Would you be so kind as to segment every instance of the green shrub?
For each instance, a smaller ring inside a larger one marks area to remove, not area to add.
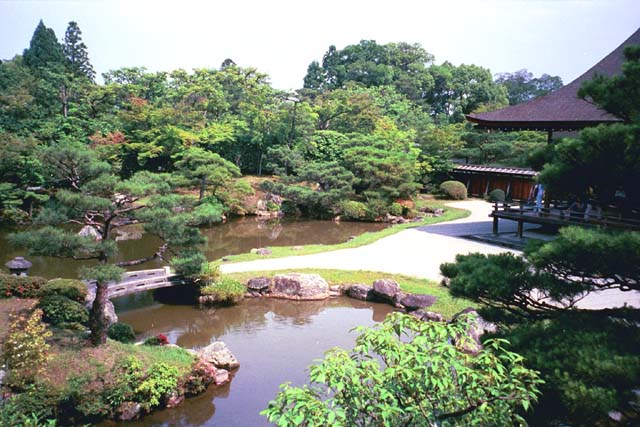
[[[345,219],[356,220],[360,220],[364,219],[367,215],[367,208],[365,204],[357,201],[344,201],[341,206],[341,214]]]
[[[135,341],[135,333],[132,327],[125,323],[119,323],[119,322],[110,326],[108,330],[108,337],[114,340],[124,343],[130,343]]]
[[[49,357],[49,345],[46,341],[52,334],[42,322],[43,310],[36,309],[29,315],[23,314],[12,317],[7,337],[4,342],[2,361],[8,371],[8,375],[4,380],[4,384],[20,389],[34,382],[41,372],[45,363]]]
[[[40,289],[45,284],[45,279],[37,276],[18,276],[0,273],[0,298],[8,298],[12,297],[25,298],[36,298]]]
[[[387,202],[381,199],[377,198],[371,198],[366,202],[367,214],[367,219],[374,220],[378,218],[383,217],[389,212],[389,208]]]
[[[488,201],[493,202],[504,202],[506,198],[505,192],[503,190],[499,189],[494,189],[489,193],[487,197]]]
[[[280,206],[272,201],[270,200],[268,200],[266,206],[268,211],[272,212],[276,212],[280,210]]]
[[[395,202],[391,204],[389,213],[394,216],[402,216],[403,214],[404,209],[402,205],[398,203]]]
[[[458,181],[446,181],[440,184],[440,190],[444,196],[450,199],[459,200],[463,200],[467,198],[467,193],[466,186],[462,183]]]
[[[214,284],[201,288],[201,294],[204,296],[211,296],[216,302],[227,303],[232,303],[242,299],[246,291],[246,286],[237,280],[229,278],[224,278]]]
[[[55,427],[56,423],[54,419],[55,415],[55,409],[58,399],[58,394],[49,387],[42,383],[36,385],[32,385],[28,387],[21,393],[15,395],[6,400],[0,400],[0,426],[7,427]]]
[[[45,321],[54,325],[63,326],[66,324],[75,323],[79,323],[85,325],[88,323],[89,315],[88,311],[82,304],[60,295],[51,295],[42,299],[39,304],[44,313],[44,319]]]
[[[175,367],[162,363],[154,363],[147,371],[144,379],[135,389],[136,395],[136,399],[146,411],[147,410],[159,406],[163,397],[176,389],[178,383],[179,373]]]
[[[45,283],[41,288],[38,295],[41,299],[51,295],[58,295],[63,296],[77,302],[84,302],[87,294],[87,287],[82,281],[74,279],[54,279]]]
[[[168,339],[165,334],[158,334],[158,335],[151,337],[147,338],[144,342],[144,345],[151,346],[163,346],[169,344]]]

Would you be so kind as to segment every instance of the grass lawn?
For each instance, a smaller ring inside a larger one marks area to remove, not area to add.
[[[432,208],[442,208],[446,210],[443,215],[439,217],[425,217],[423,221],[394,225],[378,232],[364,233],[347,242],[331,245],[306,245],[299,249],[293,249],[295,246],[269,247],[273,253],[269,255],[261,255],[249,253],[228,256],[226,263],[250,261],[258,259],[279,258],[288,256],[305,255],[350,248],[354,248],[370,244],[380,239],[397,233],[405,229],[434,224],[466,217],[471,213],[467,210],[445,206],[443,201],[422,198],[418,200],[417,207],[428,206]],[[216,263],[223,263],[219,259]]]
[[[299,273],[313,273],[318,274],[324,278],[331,285],[343,285],[347,286],[358,283],[362,284],[371,285],[374,280],[385,278],[392,279],[399,283],[403,291],[411,293],[419,293],[432,295],[438,298],[435,304],[428,308],[428,310],[440,313],[448,318],[466,308],[474,305],[471,301],[450,296],[447,288],[434,281],[401,275],[397,275],[386,273],[363,271],[355,271],[324,269],[291,269],[293,270],[270,271],[260,271],[225,274],[224,277],[230,277],[245,283],[249,278],[262,276],[271,277],[277,274],[296,272]]]

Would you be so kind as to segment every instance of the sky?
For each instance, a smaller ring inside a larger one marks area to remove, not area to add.
[[[224,59],[231,58],[242,67],[255,67],[268,74],[274,87],[286,90],[301,88],[309,62],[320,60],[331,44],[339,49],[364,39],[375,40],[381,44],[401,41],[420,44],[441,63],[446,60],[455,64],[476,64],[490,69],[492,73],[511,72],[525,68],[537,75],[544,73],[560,76],[566,84],[592,66],[640,27],[640,0],[367,0],[325,0],[321,1],[289,0],[166,1],[128,0],[0,0],[0,59],[9,59],[26,49],[40,18],[62,40],[68,21],[78,22],[92,62],[98,74],[121,67],[143,66],[153,71],[201,68],[218,68]]]

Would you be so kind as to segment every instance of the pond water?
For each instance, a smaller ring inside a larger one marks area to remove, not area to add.
[[[207,243],[204,249],[207,259],[215,260],[224,256],[248,252],[253,248],[272,246],[285,246],[315,244],[333,244],[345,242],[350,237],[387,228],[388,224],[378,223],[348,222],[337,223],[329,221],[305,220],[288,220],[260,221],[253,217],[233,219],[223,224],[200,229],[207,238]],[[90,264],[64,259],[26,256],[34,264],[29,274],[53,278],[58,277],[77,278],[79,267]],[[119,261],[141,258],[155,253],[160,245],[159,239],[149,235],[143,235],[141,239],[119,242]],[[12,247],[7,241],[7,232],[0,229],[0,269],[4,270],[4,263],[16,256],[24,256],[26,251]],[[162,265],[161,261],[154,261],[131,267],[129,270],[154,268]]]
[[[184,305],[167,305],[154,301],[150,292],[114,300],[120,321],[132,324],[140,339],[160,333],[166,334],[171,342],[187,348],[203,347],[216,340],[223,340],[241,363],[230,384],[217,388],[212,386],[202,395],[188,399],[176,408],[155,412],[138,421],[125,423],[103,422],[102,427],[124,425],[133,427],[168,426],[194,426],[257,427],[270,425],[259,413],[276,394],[281,383],[290,381],[295,385],[306,384],[308,376],[307,368],[317,359],[322,358],[325,351],[335,346],[349,349],[354,346],[356,334],[350,330],[357,326],[370,326],[383,320],[392,309],[389,305],[363,302],[344,297],[321,301],[302,302],[270,299],[248,299],[233,307],[202,309]]]

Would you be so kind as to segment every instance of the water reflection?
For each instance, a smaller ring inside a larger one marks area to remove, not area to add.
[[[202,233],[207,237],[208,242],[204,249],[207,259],[211,260],[218,259],[224,256],[248,252],[253,248],[269,246],[286,246],[316,244],[333,244],[347,241],[350,236],[383,229],[388,225],[377,223],[363,223],[304,220],[294,221],[258,221],[254,216],[230,221],[224,224],[201,229]],[[70,260],[45,257],[27,257],[34,264],[29,273],[50,278],[59,277],[76,278],[81,266],[91,265],[91,262],[75,262]],[[119,255],[117,261],[134,259],[151,255],[156,252],[161,242],[155,236],[143,235],[141,239],[118,241]],[[8,230],[0,230],[0,265],[17,256],[25,255],[26,250],[13,248],[7,242]],[[129,269],[157,268],[163,264],[159,261],[152,261],[145,264],[131,267]]]
[[[187,400],[177,408],[157,412],[127,426],[143,427],[154,426],[268,426],[267,421],[258,414],[277,393],[279,384],[289,380],[298,385],[304,384],[307,379],[307,368],[314,360],[322,357],[325,351],[335,346],[352,348],[356,334],[349,332],[356,326],[370,326],[383,319],[391,310],[391,306],[363,302],[346,298],[337,298],[324,301],[303,302],[267,299],[248,299],[236,306],[201,310],[191,306],[167,305],[147,301],[148,306],[142,307],[143,297],[134,298],[127,297],[114,301],[121,320],[133,325],[140,338],[153,334],[166,333],[170,341],[189,348],[204,346],[215,340],[224,340],[240,361],[241,365],[230,385],[220,388],[211,388],[203,395]],[[112,426],[118,423],[107,422],[102,426]]]

